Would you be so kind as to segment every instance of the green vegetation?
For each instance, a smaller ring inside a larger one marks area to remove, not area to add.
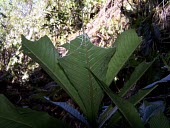
[[[144,62],[140,63],[136,68],[130,77],[129,81],[126,82],[125,85],[119,93],[121,97],[118,95],[113,93],[108,87],[114,78],[124,65],[129,59],[137,48],[141,41],[134,30],[129,30],[122,33],[118,38],[112,48],[101,48],[94,45],[90,42],[87,35],[83,35],[78,37],[69,43],[63,45],[69,52],[64,57],[60,57],[58,52],[55,49],[48,37],[44,37],[34,43],[28,40],[22,35],[22,48],[25,54],[29,55],[33,59],[39,63],[44,69],[74,100],[79,106],[85,116],[89,122],[87,126],[94,127],[101,126],[99,121],[97,121],[99,113],[99,109],[103,96],[102,88],[106,92],[113,102],[128,121],[132,127],[144,127],[139,116],[139,115],[133,105],[135,105],[147,95],[152,89],[147,89],[148,93],[144,92],[137,96],[136,99],[132,99],[131,104],[128,100],[124,100],[122,97],[130,91],[133,86],[142,76],[153,63],[153,62],[148,63]],[[102,114],[106,115],[105,113]],[[103,120],[100,121],[103,122]]]
[[[53,128],[60,127],[62,128],[69,127],[61,121],[58,120],[54,118],[49,116],[48,114],[44,112],[40,112],[36,111],[26,108],[17,108],[12,104],[11,104],[5,96],[1,94],[0,97],[1,104],[0,109],[0,120],[1,127],[6,128],[10,128],[8,127],[15,128],[46,128],[48,127]]]
[[[169,128],[170,110],[169,94],[170,66],[170,49],[169,45],[170,39],[170,24],[170,15],[169,11],[170,7],[170,0],[132,0],[54,0],[47,0],[43,1],[37,0],[0,0],[0,7],[0,100],[1,104],[0,109],[0,126],[5,128],[24,127],[40,128],[67,127],[83,128],[88,127],[100,128],[135,127],[140,127],[153,128],[158,127]]]

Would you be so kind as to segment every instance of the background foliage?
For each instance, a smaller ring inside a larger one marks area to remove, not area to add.
[[[9,1],[11,0],[2,0],[0,4],[0,11],[1,23],[0,30],[2,34],[0,38],[2,55],[0,57],[1,61],[0,66],[1,71],[3,69],[10,72],[12,76],[13,81],[19,81],[21,82],[28,79],[30,72],[34,70],[38,65],[31,61],[28,57],[23,55],[20,50],[20,44],[21,40],[20,35],[24,33],[28,39],[35,40],[43,36],[44,35],[48,35],[52,40],[53,44],[62,44],[67,42],[69,36],[74,33],[81,30],[83,22],[85,25],[90,19],[91,12],[94,16],[98,12],[95,12],[96,4],[99,5],[104,1],[98,0],[94,1],[90,0],[83,1],[75,0],[70,0],[58,1],[60,0],[52,1],[54,0],[48,1],[33,1],[29,0],[25,1],[17,0]],[[82,10],[85,10],[84,16],[82,20]],[[20,65],[24,62],[24,66]]]

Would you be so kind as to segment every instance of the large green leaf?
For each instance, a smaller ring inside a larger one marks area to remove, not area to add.
[[[155,85],[154,87],[147,89],[144,90],[144,89],[139,90],[135,95],[131,96],[128,100],[130,102],[133,104],[134,104],[134,106],[138,103],[146,96],[155,89],[158,85]],[[111,118],[108,124],[108,127],[110,127],[114,125],[116,122],[117,124],[117,121],[121,119],[121,116],[119,112],[116,112]]]
[[[12,104],[8,101],[8,100],[4,95],[0,94],[0,104],[1,102],[0,109],[0,127],[5,128],[56,128],[56,127],[60,128],[64,128],[69,127],[63,123],[63,122],[56,119],[50,116],[46,113],[44,112],[40,112],[25,108],[17,108]]]
[[[150,126],[150,128],[170,128],[170,122],[167,118],[163,113],[164,112],[159,111],[159,113],[151,118],[149,122]]]
[[[57,51],[50,40],[47,36],[42,37],[40,40],[34,42],[27,40],[23,35],[22,37],[22,48],[24,51],[24,53],[31,57],[34,61],[38,62],[49,75],[65,90],[77,103],[83,111],[86,111],[84,104],[83,106],[83,102],[80,98],[79,93],[70,82],[59,64],[58,65],[58,61],[59,55]]]
[[[41,65],[48,74],[59,84],[63,87],[66,91],[78,104],[83,112],[91,123],[95,123],[97,116],[100,103],[103,96],[102,90],[101,90],[96,81],[87,70],[86,67],[87,67],[97,74],[104,82],[105,78],[108,64],[116,48],[107,48],[109,49],[98,47],[92,44],[86,34],[78,37],[69,43],[65,44],[64,47],[66,47],[68,51],[68,54],[62,58],[60,58],[56,50],[49,39],[45,36],[38,41],[34,42],[29,41],[22,36],[22,47],[24,50],[24,52]]]
[[[140,102],[138,101],[140,101],[147,95],[152,91],[158,86],[158,84],[162,83],[167,82],[170,80],[170,74],[160,80],[157,81],[152,83],[152,84],[147,85],[147,86],[142,89],[141,89],[134,95],[128,99],[129,101],[135,105],[138,103]]]
[[[143,98],[153,91],[153,90],[159,85],[155,83],[158,83],[165,82],[165,79],[166,81],[168,77],[169,79],[169,75],[167,75],[167,76],[160,80],[153,83],[147,86],[146,87],[148,88],[144,89],[146,88],[141,89],[134,95],[129,98],[128,101],[135,105],[140,102]],[[116,123],[120,118],[121,120],[121,116],[120,113],[116,112],[109,122],[109,126],[108,124],[109,127]],[[150,87],[150,85],[151,85],[153,86]],[[149,86],[149,89],[148,87]]]
[[[105,83],[98,79],[96,75],[91,71],[89,70],[94,77],[98,83],[99,85],[110,98],[113,102],[118,108],[123,115],[129,123],[132,126],[130,127],[137,128],[144,128],[144,126],[136,109],[133,104],[132,104],[126,100],[125,100],[121,97],[113,93],[110,89]]]
[[[64,57],[59,59],[59,63],[63,68],[69,79],[79,93],[79,95],[83,102],[85,107],[86,111],[84,112],[87,117],[91,123],[97,122],[96,121],[96,120],[99,108],[103,94],[101,89],[96,81],[86,68],[88,68],[94,72],[101,80],[105,81],[105,78],[108,64],[115,50],[115,48],[104,48],[98,47],[92,44],[86,34],[78,37],[74,40],[69,43],[63,46],[69,50],[68,55],[64,56]]]
[[[121,90],[119,94],[119,96],[124,97],[136,83],[144,74],[153,63],[155,61],[145,63],[147,62],[143,61],[143,62],[138,65],[135,69],[133,73],[131,75],[129,79],[125,84]],[[108,111],[105,111],[101,117],[99,123],[100,121],[100,125],[101,127],[104,123],[105,122],[115,113],[117,109],[112,107],[113,106],[110,106]],[[120,118],[115,117],[118,118],[115,120],[114,118],[114,122],[118,119],[120,119]]]
[[[144,74],[149,68],[153,63],[155,61],[150,62],[146,62],[144,61],[138,65],[135,69],[133,73],[131,75],[129,79],[125,84],[122,89],[121,89],[119,94],[121,97],[125,96],[125,95],[129,90],[130,92],[130,90],[134,85],[135,87],[135,85],[137,82]]]
[[[125,64],[132,54],[136,49],[139,45],[141,41],[141,38],[138,37],[135,31],[136,30],[131,29],[129,30],[128,30],[124,32],[119,36],[118,37],[115,43],[116,47],[116,51],[114,55],[109,63],[106,77],[106,84],[109,85],[110,85],[114,78],[122,68]]]

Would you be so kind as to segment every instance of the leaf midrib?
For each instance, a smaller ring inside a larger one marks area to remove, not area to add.
[[[91,114],[92,118],[91,116],[92,120],[91,120],[92,122],[94,118],[95,120],[95,112],[94,107],[93,94],[94,94],[93,91],[92,78],[91,74],[92,73],[88,72],[89,81],[90,91],[90,95],[91,107],[92,113]],[[88,48],[88,46],[86,45],[88,45],[86,41],[87,41],[85,36],[85,44],[86,56],[87,68],[90,69],[91,69],[90,64],[89,58],[90,60],[89,56],[90,57],[89,53],[91,49],[92,51],[93,47],[93,45],[90,49],[89,51]]]

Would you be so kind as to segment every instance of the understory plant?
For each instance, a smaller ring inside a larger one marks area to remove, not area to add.
[[[137,91],[136,94],[127,96],[127,95],[138,81],[146,72],[153,63],[155,61],[147,62],[143,61],[137,65],[127,81],[125,83],[118,94],[112,91],[109,87],[116,77],[119,72],[123,68],[140,44],[141,42],[141,38],[137,36],[135,30],[131,29],[122,33],[117,39],[112,48],[104,48],[93,45],[90,40],[86,34],[79,36],[70,42],[61,46],[67,49],[67,53],[66,56],[61,57],[56,49],[50,40],[46,35],[39,40],[34,42],[28,40],[22,35],[22,48],[25,54],[31,57],[34,61],[38,62],[43,69],[53,78],[55,82],[61,86],[66,92],[77,104],[80,108],[81,112],[78,112],[77,110],[65,103],[57,102],[50,101],[49,97],[45,97],[47,100],[63,108],[64,109],[84,123],[88,127],[114,127],[117,122],[122,118],[125,118],[128,123],[130,127],[139,128],[143,128],[145,123],[142,120],[136,106],[141,100],[155,88],[156,88],[159,83],[168,81],[170,79],[169,76],[146,87]],[[113,103],[107,107],[101,114],[100,111],[104,106],[101,105],[104,96],[104,92],[109,96]],[[166,122],[166,126],[170,125]]]
[[[24,108],[16,107],[2,94],[0,94],[0,104],[1,102],[0,109],[0,127],[5,128],[54,128],[58,127],[63,128],[69,127],[68,128],[70,127],[62,121],[48,115],[48,113],[42,112],[37,111],[29,109],[30,108]]]

